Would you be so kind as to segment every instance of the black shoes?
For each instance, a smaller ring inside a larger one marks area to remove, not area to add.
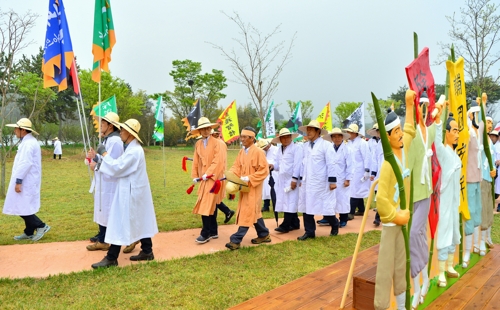
[[[363,216],[364,214],[364,212],[358,211],[357,212],[356,211],[354,215],[357,216]]]
[[[261,212],[268,212],[271,210],[267,207],[263,207],[261,210]]]
[[[303,241],[309,239],[314,239],[315,237],[316,236],[308,235],[306,232],[305,234],[297,238],[297,240]]]
[[[339,227],[339,226],[332,228],[330,235],[330,236],[334,236],[338,235],[339,229],[338,231]]]
[[[99,233],[97,234],[93,237],[92,236],[89,240],[91,241],[89,242],[95,243],[99,241],[98,237],[99,235]]]
[[[378,220],[374,220],[373,223],[377,228],[380,224],[380,221]]]
[[[275,227],[275,231],[282,233],[287,233],[290,231],[283,228],[280,226],[276,228]]]
[[[108,260],[105,256],[100,262],[92,264],[91,267],[95,269],[100,268],[106,268],[114,266],[118,266],[118,264],[117,260]]]
[[[132,261],[142,261],[146,260],[147,261],[154,260],[154,256],[153,252],[147,254],[142,251],[141,250],[139,254],[135,256],[131,256],[130,259]]]
[[[225,215],[225,219],[224,222],[225,224],[229,222],[234,215],[235,213],[235,211],[231,210],[228,212],[229,213]]]

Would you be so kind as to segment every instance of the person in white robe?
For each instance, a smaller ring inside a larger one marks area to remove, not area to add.
[[[111,207],[106,231],[105,242],[111,244],[106,256],[99,262],[92,264],[92,268],[104,268],[118,265],[117,259],[122,245],[128,245],[138,240],[142,243],[140,254],[130,257],[131,261],[153,260],[154,256],[152,248],[152,238],[158,231],[151,191],[146,168],[146,162],[143,149],[140,143],[142,143],[138,135],[141,127],[139,122],[133,118],[121,123],[112,123],[120,128],[120,136],[125,148],[123,155],[116,159],[108,156],[104,145],[100,145],[96,151],[104,158],[98,169],[103,174],[117,178],[118,183]],[[91,167],[96,165],[91,162]]]
[[[308,125],[299,127],[299,131],[307,132],[309,142],[305,144],[303,150],[304,154],[303,163],[302,182],[300,191],[304,191],[304,197],[303,204],[299,204],[299,212],[303,212],[303,218],[305,230],[305,234],[297,239],[299,240],[306,240],[315,237],[316,224],[314,219],[314,215],[323,215],[330,222],[331,230],[330,235],[334,236],[338,234],[339,223],[335,215],[335,195],[334,191],[337,186],[334,181],[334,151],[327,131],[321,128],[319,122],[312,119]],[[325,134],[325,139],[320,136]]]
[[[57,154],[58,155],[60,160],[62,156],[62,146],[61,141],[57,138],[59,137],[55,137],[53,140],[54,151],[53,154],[53,159],[56,159]]]
[[[284,221],[274,230],[281,233],[287,233],[292,230],[300,229],[300,221],[298,217],[298,209],[299,191],[298,182],[300,174],[300,170],[303,157],[302,152],[302,147],[292,141],[298,136],[297,132],[292,134],[287,128],[283,128],[279,131],[279,135],[272,140],[273,143],[280,143],[275,161],[271,166],[274,172],[277,174],[275,187],[276,195],[276,203],[275,212],[284,212]]]
[[[262,197],[263,203],[262,212],[270,212],[271,196],[271,191],[275,186],[277,175],[274,171],[270,171],[269,175],[266,178],[263,183],[263,188]],[[278,147],[272,144],[271,141],[273,139],[258,139],[266,143],[260,148],[263,149],[266,154],[266,158],[269,164],[271,165],[275,163],[278,151]],[[277,206],[273,206],[274,208]]]
[[[365,210],[364,201],[363,199],[368,197],[370,185],[370,161],[371,163],[369,145],[364,139],[359,136],[359,127],[355,124],[350,124],[347,129],[342,130],[350,135],[349,144],[352,153],[353,173],[353,178],[350,185],[351,189],[350,195],[350,211],[349,220],[353,219],[355,215],[363,215]]]
[[[384,158],[382,144],[380,140],[380,133],[376,122],[371,129],[367,131],[368,134],[373,136],[373,140],[377,141],[377,144],[373,147],[371,157],[371,161],[370,168],[371,172],[370,181],[374,181],[378,179],[381,167],[385,159]],[[377,211],[375,217],[373,224],[378,227],[381,223],[380,216]],[[377,184],[374,191],[376,195],[378,189],[378,185]]]
[[[337,186],[335,190],[336,202],[335,213],[339,214],[339,227],[341,228],[347,226],[348,216],[350,212],[350,183],[352,179],[353,173],[352,155],[349,146],[345,140],[348,140],[350,136],[346,133],[342,132],[340,128],[334,128],[329,133],[330,137],[333,142],[334,156],[333,158],[335,170],[334,178],[334,182]]]
[[[116,189],[118,180],[114,177],[103,174],[99,171],[95,171],[91,188],[94,198],[94,222],[98,224],[99,231],[97,235],[91,238],[93,244],[86,246],[87,250],[92,251],[100,250],[107,251],[110,245],[104,242],[109,213]],[[100,120],[100,134],[104,137],[102,142],[108,154],[114,159],[118,158],[124,153],[123,144],[120,137],[119,128],[114,126],[112,122],[119,123],[119,116],[113,112],[109,112]],[[94,150],[90,149],[86,157],[96,163],[102,162],[103,157],[96,153]],[[124,251],[127,253],[128,249]]]
[[[495,198],[499,198],[500,196],[500,178],[498,174],[499,169],[500,165],[500,142],[499,135],[498,131],[494,130],[489,134],[489,135],[494,145],[494,152],[495,156],[493,158],[497,171],[495,181]],[[496,208],[497,212],[500,212],[500,204],[497,204]]]
[[[15,240],[25,240],[38,241],[49,231],[51,227],[43,222],[36,214],[40,208],[41,171],[41,149],[37,140],[32,134],[39,134],[32,129],[32,124],[30,120],[26,118],[22,118],[14,124],[7,124],[6,127],[13,127],[16,137],[21,140],[13,164],[11,178],[4,203],[3,212],[4,214],[21,216],[25,223],[25,228],[23,234],[14,237]]]
[[[456,248],[460,243],[460,225],[459,218],[460,192],[461,160],[454,150],[454,146],[458,143],[459,132],[458,131],[458,125],[451,113],[446,122],[446,137],[445,141],[446,145],[443,145],[442,138],[442,122],[436,120],[436,129],[435,142],[436,151],[441,168],[441,178],[439,220],[437,228],[437,242],[439,269],[438,286],[442,287],[446,287],[447,283],[445,275],[445,269],[449,277],[456,278],[460,275],[454,268],[454,255]],[[446,270],[446,264],[448,265]]]

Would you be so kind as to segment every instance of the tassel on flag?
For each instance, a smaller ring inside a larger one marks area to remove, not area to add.
[[[185,155],[182,160],[182,170],[186,172],[187,172],[187,166],[186,161],[188,160],[192,161],[193,159],[186,157]]]
[[[187,194],[191,194],[194,188],[195,184],[194,184],[190,186],[186,191]],[[198,178],[197,177],[196,182],[200,182],[202,179],[203,178]],[[213,176],[213,174],[209,175],[208,174],[207,178],[212,178]]]
[[[219,180],[216,180],[213,186],[210,191],[210,193],[218,194],[222,186],[222,181],[226,180],[226,178],[223,178]]]
[[[231,201],[235,199],[235,194],[229,194],[228,200],[229,199]]]

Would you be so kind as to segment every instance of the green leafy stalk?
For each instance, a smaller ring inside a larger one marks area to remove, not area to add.
[[[391,165],[397,180],[399,191],[400,207],[401,211],[406,209],[406,200],[404,184],[401,169],[398,165],[394,154],[390,145],[385,127],[384,120],[377,98],[372,91],[371,94],[380,134],[380,139],[383,148],[384,158]],[[409,240],[406,225],[403,225],[401,229],[403,234],[405,244],[406,256],[406,280],[407,284],[406,297],[406,309],[411,309],[410,288],[411,288],[410,275],[410,259]]]
[[[488,133],[486,131],[486,118],[484,108],[482,103],[480,103],[481,113],[481,117],[484,123],[483,137],[483,141],[484,151],[487,158],[490,170],[491,172],[494,168],[493,167],[493,162],[491,154],[491,149],[490,149]],[[493,177],[491,182],[492,190],[493,205],[495,205],[495,194],[494,183],[495,181]],[[480,93],[480,90],[478,90],[478,93]]]

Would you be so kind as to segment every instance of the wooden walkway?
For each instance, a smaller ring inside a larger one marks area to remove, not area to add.
[[[231,308],[240,310],[257,309],[339,309],[351,261],[351,256],[339,262],[305,276]],[[500,245],[498,245],[484,257],[453,285],[432,302],[426,309],[500,309]],[[354,275],[358,275],[364,272],[368,273],[376,265],[378,254],[378,245],[359,253]],[[352,301],[352,282],[344,309],[353,309]]]

